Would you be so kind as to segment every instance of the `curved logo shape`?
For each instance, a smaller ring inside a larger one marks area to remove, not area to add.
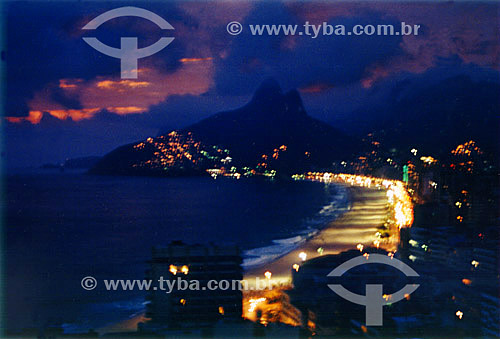
[[[366,326],[383,326],[383,306],[388,304],[397,302],[401,300],[406,296],[414,292],[419,286],[419,284],[407,284],[400,290],[384,298],[383,291],[383,286],[379,284],[366,284],[366,295],[358,295],[348,290],[339,284],[327,284],[330,289],[343,298],[354,303],[365,306],[366,316]],[[406,276],[415,277],[420,276],[412,268],[400,260],[379,254],[369,254],[368,257],[362,256],[356,257],[345,262],[330,272],[327,276],[332,277],[339,277],[349,270],[355,267],[366,264],[383,264],[391,266],[403,272]]]
[[[171,43],[175,39],[171,37],[163,37],[153,44],[147,47],[142,48],[138,48],[138,37],[121,37],[121,45],[119,49],[104,44],[96,38],[92,37],[82,37],[85,42],[98,51],[104,54],[121,60],[121,79],[137,79],[138,72],[137,67],[138,59],[153,55],[161,50]],[[117,17],[131,16],[144,18],[154,23],[162,29],[175,29],[168,22],[153,12],[143,9],[135,7],[122,7],[105,12],[98,16],[85,25],[82,29],[87,30],[93,30],[98,28],[102,24]]]

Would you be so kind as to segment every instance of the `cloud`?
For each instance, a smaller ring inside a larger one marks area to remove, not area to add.
[[[139,80],[118,80],[120,60],[103,55],[87,45],[81,38],[85,35],[95,36],[102,42],[111,46],[118,46],[120,36],[137,36],[141,47],[155,42],[161,35],[157,27],[145,20],[133,18],[118,18],[103,24],[97,31],[85,32],[80,28],[97,15],[109,9],[118,7],[121,3],[66,6],[59,3],[41,3],[31,7],[23,3],[8,5],[9,65],[7,120],[12,123],[28,122],[41,123],[40,115],[48,114],[54,117],[79,121],[92,118],[101,110],[121,115],[147,112],[150,107],[163,101],[172,95],[201,95],[212,87],[216,57],[227,48],[227,44],[219,43],[213,39],[213,30],[219,32],[229,18],[245,16],[250,7],[249,3],[192,4],[183,2],[168,4],[148,3],[141,7],[148,9],[167,19],[174,27],[173,35],[175,39],[164,52],[139,60]],[[27,46],[21,42],[35,39],[35,44]]]
[[[379,63],[372,68],[362,83],[367,87],[371,86],[377,80],[403,72],[421,73],[438,65],[439,61],[445,58],[457,57],[465,64],[474,64],[484,67],[500,70],[500,23],[498,19],[499,3],[485,2],[477,3],[444,2],[440,3],[401,3],[396,5],[381,3],[377,6],[377,10],[394,16],[407,23],[422,24],[422,33],[418,36],[409,35],[403,37],[401,47],[403,53],[386,62]]]
[[[297,25],[303,30],[304,19],[296,15],[295,11],[280,3],[258,3],[245,19],[243,33],[233,38],[227,55],[217,60],[216,86],[219,93],[225,95],[241,94],[250,92],[265,78],[269,76],[274,77],[287,88],[298,88],[311,86],[319,83],[331,86],[346,85],[360,80],[365,76],[367,68],[379,62],[387,60],[401,53],[400,45],[402,37],[396,36],[319,36],[314,39],[309,36],[261,35],[252,35],[247,25],[264,24]],[[383,17],[379,14],[371,12],[351,17],[338,17],[334,20],[328,21],[328,24],[337,25],[341,24],[350,27],[358,24],[397,23],[394,18]]]
[[[6,135],[9,158],[32,163],[62,159],[68,156],[102,154],[121,144],[154,135],[160,130],[180,128],[219,111],[236,108],[246,103],[262,80],[269,76],[275,77],[285,89],[298,88],[302,94],[306,108],[311,115],[339,126],[353,120],[352,110],[390,100],[395,94],[391,84],[422,74],[428,82],[430,69],[438,80],[450,73],[478,74],[478,68],[486,70],[499,69],[499,41],[498,4],[494,3],[336,2],[181,2],[176,3],[143,3],[136,6],[151,10],[168,20],[176,29],[167,33],[176,39],[167,48],[153,56],[139,60],[139,78],[135,80],[120,80],[120,61],[95,51],[83,41],[81,26],[107,10],[123,6],[126,2],[75,2],[70,6],[63,2],[9,2],[6,6],[7,70]],[[249,36],[247,24],[302,24],[306,21],[316,24],[327,23],[349,25],[405,22],[422,25],[422,34],[417,37],[333,37]],[[138,36],[140,48],[155,42],[163,33],[153,24],[138,18],[122,18],[108,22],[94,32],[85,32],[89,36],[95,36],[108,45],[119,47],[121,36]],[[226,31],[226,24],[235,20],[244,23],[246,29],[240,36],[231,36]],[[415,85],[410,86],[401,90],[410,91]]]
[[[150,107],[163,101],[171,95],[200,95],[207,92],[211,88],[214,69],[212,60],[206,59],[199,62],[184,63],[181,68],[172,73],[165,73],[154,69],[142,68],[140,74],[140,80],[123,80],[117,77],[97,77],[91,80],[75,79],[60,79],[58,86],[51,84],[34,94],[33,99],[29,101],[29,117],[8,117],[9,122],[16,123],[27,121],[35,124],[41,122],[40,114],[46,113],[61,120],[71,119],[75,121],[92,118],[100,111],[104,110],[121,115],[143,113],[148,111]],[[67,100],[61,100],[60,98],[71,98],[78,103],[78,108],[70,108]]]
[[[42,91],[56,82],[63,91],[58,91],[54,86],[50,90],[51,94],[48,100],[70,109],[78,109],[79,103],[72,97],[66,96],[68,87],[78,85],[74,83],[69,84],[64,81],[77,79],[83,82],[89,82],[96,78],[111,79],[120,73],[120,63],[118,59],[106,56],[90,47],[81,39],[84,34],[96,37],[104,43],[118,48],[121,36],[136,36],[139,40],[139,47],[147,46],[165,34],[152,23],[140,18],[118,18],[103,24],[98,30],[85,32],[81,28],[85,23],[101,13],[124,4],[116,2],[111,3],[49,2],[28,3],[24,2],[10,2],[6,4],[7,76],[7,94],[6,115],[10,117],[28,117],[30,110],[37,110],[29,106],[37,92]],[[185,41],[177,39],[168,46],[168,52],[161,51],[153,56],[139,60],[139,66],[157,70],[163,74],[174,73],[184,65],[179,60],[192,55],[186,55]],[[175,4],[152,4],[144,3],[141,7],[149,9],[166,18],[175,26],[181,26],[186,20]],[[169,34],[175,35],[175,31],[168,31]]]
[[[238,95],[250,93],[265,77],[274,76],[287,88],[311,88],[321,86],[345,86],[360,81],[367,88],[379,80],[401,72],[420,73],[436,65],[436,59],[456,55],[464,62],[498,69],[500,61],[499,33],[497,15],[498,3],[368,3],[285,2],[259,3],[247,1],[214,3],[186,2],[164,4],[152,3],[138,5],[154,12],[167,19],[176,29],[170,33],[176,38],[167,51],[139,60],[140,68],[147,68],[165,74],[174,73],[191,63],[213,62],[214,85],[220,95]],[[87,95],[73,95],[69,86],[90,91],[93,80],[114,81],[119,73],[119,60],[101,54],[84,43],[81,38],[85,34],[94,35],[109,45],[118,46],[120,36],[138,36],[140,44],[147,45],[156,41],[163,33],[147,20],[132,18],[118,18],[107,23],[94,32],[82,32],[81,27],[97,15],[122,4],[83,3],[38,3],[34,6],[23,2],[12,2],[7,4],[7,114],[10,118],[21,117],[27,119],[32,111],[41,110],[38,92],[45,91],[49,94],[47,100],[51,105],[47,110],[80,110],[97,108],[78,101]],[[227,22],[235,20],[248,24],[303,24],[306,20],[318,25],[324,21],[334,24],[393,23],[398,25],[400,21],[422,25],[422,35],[398,37],[321,37],[251,36],[247,29],[239,36],[230,36],[225,29]],[[98,108],[118,107],[134,107],[147,109],[153,103],[160,102],[163,98],[119,105],[101,102]],[[130,93],[124,86],[143,86],[143,81],[111,84],[123,93]],[[199,78],[195,77],[191,84],[195,85]],[[194,89],[188,93],[200,92]]]
[[[305,87],[323,83],[345,86],[354,81],[359,81],[366,87],[372,86],[374,82],[402,72],[421,73],[437,65],[439,59],[457,56],[466,64],[471,63],[500,70],[500,25],[498,18],[499,4],[492,2],[473,3],[463,2],[416,3],[412,2],[343,2],[334,4],[323,2],[286,2],[288,3],[257,4],[244,21],[244,28],[249,24],[302,24],[306,21],[318,25],[324,22],[347,25],[369,23],[392,23],[398,28],[401,22],[422,27],[418,36],[410,35],[392,39],[386,37],[370,38],[349,37],[345,39],[309,39],[305,37],[264,36],[252,37],[247,31],[234,38],[228,58],[223,58],[218,66],[217,86],[221,93],[231,94],[237,92],[243,93],[267,76],[273,76],[289,87]],[[335,55],[334,50],[341,50],[343,55]],[[290,54],[292,63],[286,62]],[[248,86],[238,84],[246,81]]]

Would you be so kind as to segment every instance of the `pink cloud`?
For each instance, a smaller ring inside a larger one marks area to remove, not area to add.
[[[33,98],[29,103],[30,112],[28,117],[7,117],[8,122],[17,123],[27,121],[33,124],[38,124],[45,113],[62,120],[70,119],[77,121],[91,118],[101,110],[105,110],[120,115],[145,113],[153,105],[160,103],[172,95],[200,95],[208,91],[213,85],[214,66],[211,58],[205,58],[190,62],[184,62],[182,67],[172,73],[166,74],[150,68],[140,68],[139,80],[124,80],[117,77],[100,77],[87,81],[80,79],[60,79],[57,87],[62,90],[65,94],[78,100],[82,107],[81,109],[69,109],[50,98],[55,86],[49,84],[43,90],[36,92]]]
[[[445,58],[457,55],[466,63],[471,63],[500,70],[500,25],[498,19],[499,5],[494,3],[426,2],[422,3],[412,2],[365,2],[342,2],[333,4],[324,2],[310,3],[291,2],[286,5],[300,20],[318,24],[328,21],[333,21],[338,17],[353,17],[368,12],[379,13],[386,18],[395,18],[410,24],[420,24],[425,33],[418,36],[411,35],[402,37],[401,49],[405,54],[393,58],[385,64],[375,64],[367,70],[367,75],[362,81],[363,86],[370,87],[375,81],[400,72],[421,73],[435,66],[438,58]]]

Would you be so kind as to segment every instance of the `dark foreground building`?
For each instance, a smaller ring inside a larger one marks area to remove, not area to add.
[[[348,337],[369,335],[373,336],[393,334],[393,330],[396,325],[392,318],[395,314],[395,307],[387,306],[383,307],[384,327],[370,327],[364,326],[365,320],[365,307],[348,301],[340,297],[329,288],[327,284],[341,284],[350,291],[359,295],[366,295],[366,284],[382,284],[384,293],[390,294],[397,291],[408,283],[416,283],[415,279],[411,280],[404,276],[401,271],[387,265],[377,264],[359,266],[348,271],[340,278],[328,277],[328,275],[334,268],[351,259],[364,254],[357,250],[351,250],[337,255],[327,255],[309,260],[302,264],[298,272],[293,272],[293,282],[294,288],[290,293],[292,303],[301,311],[303,317],[302,322],[308,330],[321,336]],[[363,253],[375,253],[387,256],[387,252],[383,250],[374,248],[366,248]],[[386,329],[390,328],[390,333],[381,333],[381,328]]]
[[[421,264],[410,261],[405,262],[418,273],[418,277],[405,276],[399,269],[383,264],[361,265],[344,272],[343,277],[327,277],[331,271],[348,260],[363,255],[359,251],[351,250],[335,255],[327,255],[310,260],[301,265],[300,270],[293,273],[294,288],[290,293],[292,302],[302,313],[304,326],[310,331],[320,336],[345,337],[410,337],[414,336],[447,338],[452,337],[461,337],[477,330],[469,320],[465,319],[460,320],[455,316],[456,306],[453,302],[448,281],[441,283],[442,277],[451,276],[452,272],[445,266],[437,264]],[[353,303],[342,298],[328,288],[328,284],[340,284],[353,293],[366,296],[366,284],[383,284],[383,292],[388,304],[383,307],[383,326],[366,326],[365,306]],[[419,288],[399,301],[392,302],[391,294],[403,288],[407,284],[419,284]],[[376,254],[388,255],[385,251],[373,248],[365,248],[364,254]]]
[[[242,293],[238,288],[238,282],[242,280],[241,257],[239,249],[235,246],[220,247],[216,246],[188,245],[181,242],[173,242],[165,248],[153,248],[152,253],[151,268],[146,275],[157,287],[149,292],[146,316],[151,320],[139,326],[139,331],[158,333],[165,331],[194,328],[209,328],[219,321],[241,320],[242,312]],[[163,279],[163,287],[159,282]],[[170,292],[169,283],[173,287]],[[214,290],[214,286],[219,288]]]

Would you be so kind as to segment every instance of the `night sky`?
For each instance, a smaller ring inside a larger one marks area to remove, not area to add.
[[[500,55],[499,4],[495,3],[442,2],[438,3],[372,3],[224,2],[131,3],[115,2],[104,4],[93,2],[9,2],[4,5],[6,90],[5,118],[3,124],[5,139],[4,159],[11,168],[61,162],[67,158],[104,154],[121,145],[156,135],[161,131],[183,127],[220,111],[236,108],[246,103],[263,79],[274,77],[285,90],[299,88],[308,114],[353,134],[365,108],[388,100],[396,84],[405,81],[415,84],[432,84],[453,76],[464,74],[479,80],[498,81]],[[419,36],[378,36],[343,37],[321,36],[315,39],[304,36],[251,36],[247,28],[238,37],[227,34],[226,25],[232,20],[247,24],[295,24],[328,22],[334,24],[396,24],[402,22],[422,25]],[[162,36],[176,37],[171,44],[155,55],[139,60],[139,75],[137,80],[120,80],[120,60],[100,54],[82,40],[82,36],[95,36],[108,45],[119,47],[120,37],[139,37],[139,47],[148,46]],[[155,24],[140,18],[119,18],[105,23],[95,31],[83,31],[82,27],[99,14],[125,5],[132,5],[150,10],[167,20],[176,30],[162,32]]]

